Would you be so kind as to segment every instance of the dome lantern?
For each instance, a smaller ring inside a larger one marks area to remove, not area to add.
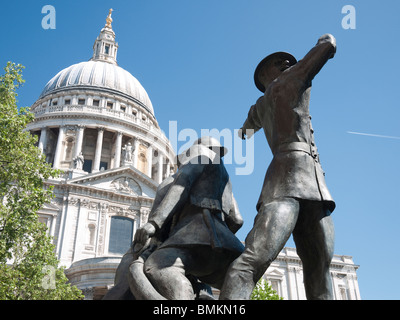
[[[111,12],[112,14],[113,9],[109,9],[109,13],[106,19],[106,23],[104,27],[101,31],[98,37],[97,37],[93,46],[93,54],[92,61],[101,61],[108,62],[114,64],[118,64],[116,59],[117,55],[118,45],[115,41],[115,33],[112,29],[111,22],[112,24]]]

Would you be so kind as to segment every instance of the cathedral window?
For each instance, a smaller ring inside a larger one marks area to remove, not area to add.
[[[346,287],[342,285],[339,285],[339,289],[340,299],[343,300],[348,300],[348,291]]]
[[[101,161],[100,164],[100,171],[107,170],[108,168],[108,162],[105,162]]]
[[[91,159],[87,159],[85,158],[83,166],[83,171],[90,173],[92,172],[92,166],[93,160]]]
[[[71,103],[71,99],[65,99],[65,105],[70,105]]]
[[[109,52],[109,47],[110,49],[109,45],[106,45],[105,48],[105,54],[107,54],[108,56]]]
[[[94,99],[93,102],[93,106],[99,106],[100,102],[100,100],[96,99]]]
[[[275,280],[271,280],[270,282],[272,289],[276,291],[278,295],[282,295],[281,285],[281,281],[279,280],[273,279]]]
[[[78,105],[84,105],[85,103],[85,99],[78,99]]]
[[[109,252],[116,254],[124,254],[129,248],[132,242],[133,238],[133,227],[134,223],[131,219],[123,217],[117,216],[113,216],[111,219],[110,233],[109,242]]]
[[[113,102],[107,101],[107,105],[106,103],[107,109],[113,109]]]
[[[47,234],[49,233],[50,225],[50,217],[46,216],[42,216],[40,214],[38,218],[39,222],[40,222],[44,224],[47,228],[46,232]]]

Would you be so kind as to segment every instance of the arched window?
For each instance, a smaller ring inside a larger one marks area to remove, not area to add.
[[[133,225],[134,221],[128,218],[117,216],[113,216],[111,219],[110,233],[109,240],[109,253],[120,254],[125,254],[129,248],[132,242],[133,238]]]

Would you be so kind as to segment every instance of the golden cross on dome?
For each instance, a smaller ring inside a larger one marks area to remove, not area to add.
[[[112,28],[111,24],[113,20],[111,17],[111,16],[113,9],[109,9],[109,11],[108,15],[106,19],[106,23],[105,27],[107,27],[111,29]]]

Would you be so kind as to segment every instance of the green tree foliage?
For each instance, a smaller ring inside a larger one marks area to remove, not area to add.
[[[45,162],[45,158],[35,145],[37,139],[24,129],[34,118],[27,108],[22,108],[18,110],[16,90],[23,84],[22,73],[23,66],[8,62],[4,75],[0,75],[0,299],[82,299],[82,293],[75,287],[68,284],[63,269],[58,267],[58,260],[55,254],[55,248],[50,238],[46,233],[46,227],[38,221],[37,211],[53,197],[52,187],[46,187],[43,181],[51,177],[55,177],[60,173]]]
[[[283,300],[283,298],[279,296],[275,290],[273,290],[271,286],[265,279],[261,278],[258,282],[251,295],[251,300]]]

